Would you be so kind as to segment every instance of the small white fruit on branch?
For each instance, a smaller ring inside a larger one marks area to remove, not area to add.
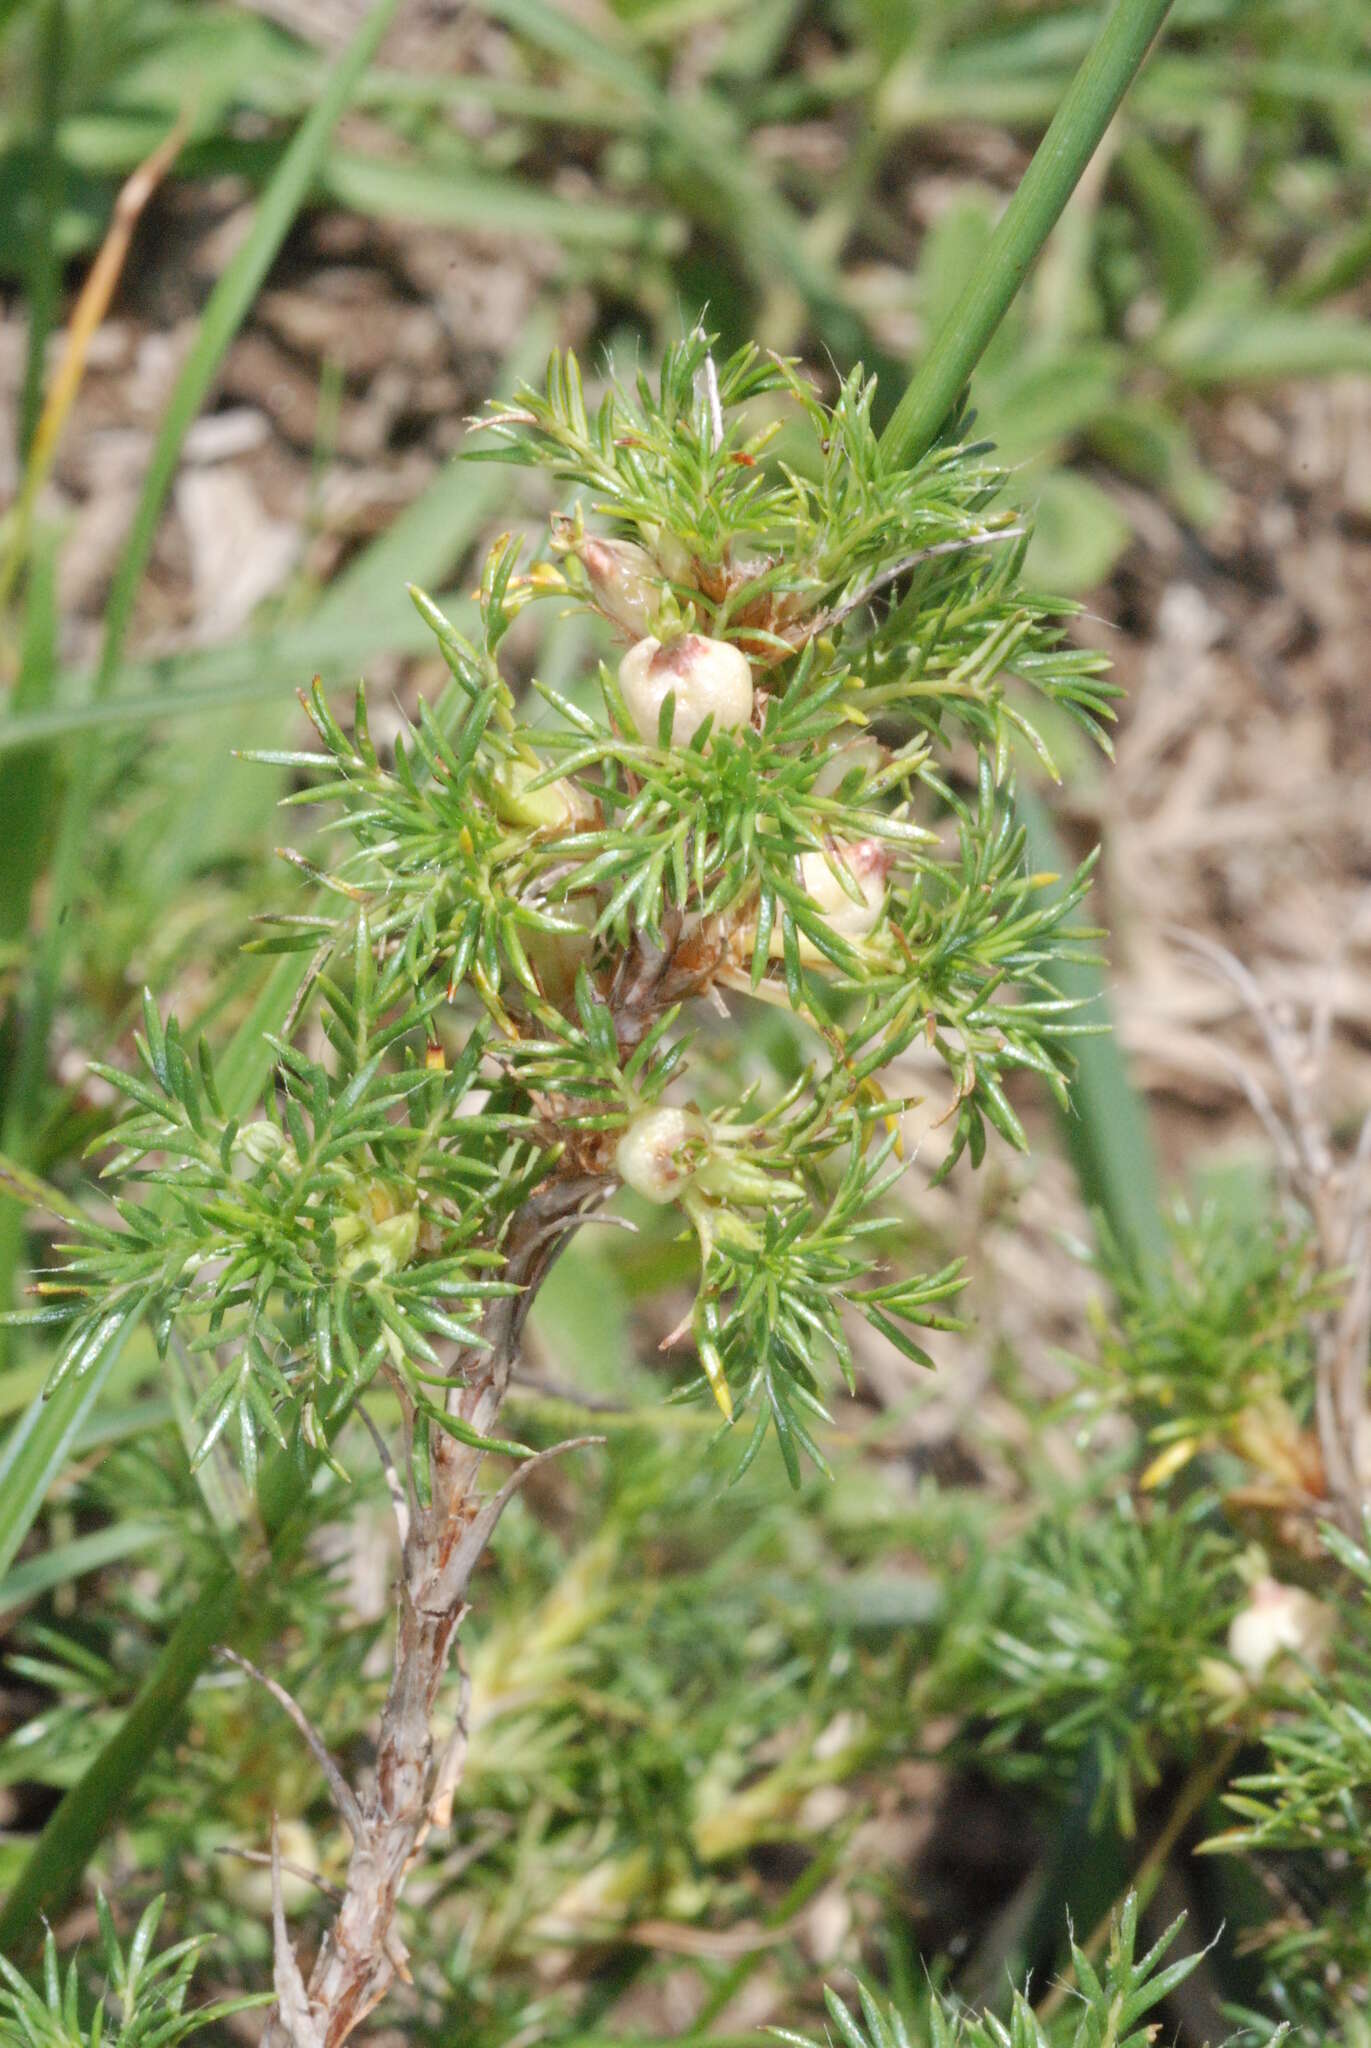
[[[800,882],[831,933],[850,944],[867,938],[879,924],[885,908],[892,857],[888,847],[877,839],[868,838],[853,842],[829,842],[825,849],[806,852],[799,860]],[[807,964],[819,964],[825,957],[802,931],[800,935],[800,957]],[[769,951],[773,957],[783,958],[783,935],[778,925],[772,932]]]
[[[834,796],[854,770],[860,770],[864,784],[874,778],[886,764],[889,756],[872,736],[863,736],[833,748],[814,781],[813,794],[817,797]]]
[[[708,1131],[703,1119],[691,1111],[664,1105],[642,1111],[633,1117],[620,1138],[616,1152],[616,1168],[624,1183],[649,1202],[662,1205],[676,1200],[690,1184],[707,1151]]]
[[[815,903],[831,931],[848,940],[864,938],[877,926],[884,907],[891,859],[888,848],[878,840],[869,838],[823,851],[810,851],[800,858],[802,885]]]
[[[670,737],[675,746],[686,746],[705,719],[712,716],[714,732],[747,726],[753,709],[752,671],[747,657],[734,644],[687,632],[666,643],[648,636],[631,647],[620,664],[619,679],[624,701],[643,741],[656,744],[662,707],[668,695],[675,695]]]
[[[1254,1583],[1248,1601],[1231,1622],[1227,1643],[1229,1655],[1252,1684],[1260,1682],[1269,1670],[1293,1657],[1315,1665],[1326,1655],[1331,1643],[1335,1620],[1332,1609],[1304,1589],[1266,1576]]]

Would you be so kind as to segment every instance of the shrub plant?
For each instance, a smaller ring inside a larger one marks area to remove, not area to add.
[[[881,1079],[916,1041],[943,1064],[950,1144],[941,1171],[983,1155],[988,1128],[1023,1143],[1004,1081],[1030,1068],[1060,1091],[1069,1018],[1043,978],[1081,893],[1026,874],[1006,777],[1036,693],[1098,732],[1110,703],[1097,658],[1067,645],[1057,611],[1021,586],[1024,527],[994,503],[999,481],[985,452],[954,438],[908,469],[883,462],[859,370],[825,407],[792,368],[747,350],[716,366],[700,335],[668,355],[656,390],[610,391],[591,414],[571,357],[489,419],[501,452],[537,461],[593,499],[553,524],[554,555],[521,571],[516,542],[497,540],[481,578],[479,639],[463,637],[419,594],[455,683],[454,715],[441,722],[426,704],[385,760],[370,739],[363,696],[345,732],[317,689],[308,704],[323,751],[289,755],[305,801],[333,803],[345,847],[302,910],[276,919],[266,946],[308,955],[308,967],[256,1118],[226,1113],[205,1039],[192,1049],[148,1000],[139,1074],[104,1073],[133,1103],[114,1140],[115,1220],[85,1223],[36,1314],[67,1326],[54,1381],[77,1375],[115,1328],[142,1317],[210,1368],[196,1409],[198,1463],[227,1435],[252,1487],[265,1449],[307,1483],[313,1460],[338,1464],[349,1419],[369,1420],[393,1487],[400,1557],[395,1669],[366,1786],[350,1787],[302,1719],[353,1842],[346,1888],[307,1992],[278,1937],[277,1998],[299,2038],[342,2039],[405,1966],[394,1914],[408,1869],[459,1784],[467,1731],[444,1685],[480,1558],[504,1508],[550,1456],[498,1432],[526,1316],[560,1249],[620,1188],[675,1209],[697,1245],[694,1303],[668,1342],[740,1438],[740,1470],[773,1434],[793,1482],[815,1460],[826,1386],[852,1370],[847,1318],[858,1316],[920,1364],[920,1329],[945,1323],[958,1272],[909,1273],[889,1259],[902,1100]],[[519,710],[499,657],[521,609],[548,600],[597,610],[630,644],[584,704],[534,682],[535,721]],[[726,1100],[693,1050],[701,1005],[779,1004],[798,1030],[804,1063],[792,1083]],[[778,397],[798,416],[795,459],[771,456]],[[502,1484],[481,1489],[489,1460],[510,1461]],[[382,1389],[389,1428],[367,1414]]]
[[[825,1464],[826,1395],[853,1378],[857,1326],[926,1367],[921,1332],[951,1325],[960,1268],[913,1270],[900,1227],[901,1125],[916,1102],[945,1134],[939,1176],[1025,1139],[1008,1084],[1031,1071],[1066,1105],[1080,1015],[1058,984],[1084,943],[1075,918],[1087,882],[1030,870],[1012,779],[1024,750],[1053,765],[1034,707],[1105,740],[1113,687],[1023,575],[1027,531],[957,395],[1165,9],[1120,5],[971,287],[880,438],[859,367],[821,397],[795,364],[691,334],[650,378],[589,398],[570,354],[486,415],[487,459],[540,467],[563,493],[542,550],[502,535],[481,570],[478,628],[464,634],[416,588],[451,684],[382,747],[360,690],[346,727],[317,684],[306,702],[320,745],[260,757],[298,778],[291,803],[329,807],[334,859],[295,858],[304,894],[258,941],[291,999],[246,1066],[145,1002],[139,1071],[97,1070],[130,1104],[107,1146],[108,1208],[64,1206],[68,1244],[26,1320],[61,1333],[49,1398],[66,1399],[144,1321],[172,1366],[203,1500],[252,1557],[213,1558],[201,1597],[148,1674],[147,1700],[70,1785],[4,1912],[11,1928],[69,1896],[160,1707],[183,1697],[255,1590],[259,1665],[228,1648],[220,1695],[241,1719],[248,1684],[325,1784],[350,1847],[327,1877],[300,1816],[271,1813],[260,1848],[278,2038],[336,2048],[413,1974],[401,1907],[476,1767],[463,1629],[490,1582],[478,1569],[505,1511],[600,1437],[510,1433],[527,1319],[566,1245],[596,1223],[663,1217],[687,1250],[687,1305],[661,1345],[674,1388],[714,1418],[734,1484],[773,1456],[797,1489]],[[950,1714],[977,1769],[1076,1803],[1127,1842],[1149,1790],[1180,1776],[1164,1847],[1231,1776],[1229,1853],[1304,1852],[1356,1870],[1331,1912],[1266,1930],[1271,1999],[1311,2026],[1349,2024],[1367,1975],[1356,1829],[1366,1782],[1358,1402],[1334,1368],[1360,1333],[1338,1310],[1334,1247],[1312,1182],[1300,1216],[1247,1242],[1183,1223],[1173,1271],[1117,1260],[1118,1328],[1089,1377],[1118,1412],[1104,1481],[1055,1490],[931,1631],[919,1703]],[[1069,1952],[1075,1993],[975,2019],[930,1990],[919,2022],[933,2042],[1144,2041],[1143,2018],[1196,1964],[1137,1950],[1138,1897]],[[312,1508],[339,1501],[374,1456],[393,1517],[393,1631],[353,1618],[306,1541]],[[680,1798],[691,1855],[754,1839],[824,1771],[757,1778],[810,1645],[776,1647],[775,1720],[757,1714],[722,1803]],[[273,1604],[293,1569],[316,1577],[315,1678],[370,1700],[385,1645],[370,1757],[338,1760],[304,1704],[271,1672]],[[154,1915],[124,1957],[105,1913],[110,1979],[128,2037],[180,2038],[192,1951],[178,1944],[149,1966]],[[522,614],[537,604],[590,617],[603,654],[568,685],[516,691]],[[8,1965],[0,2026],[26,2042],[101,2038],[49,1949],[42,1998]],[[579,1837],[548,1918],[644,1889],[642,1860],[599,1858],[589,1888]],[[779,1055],[738,1087],[720,1037],[760,1015],[777,1021]],[[904,2042],[906,2024],[863,1993],[860,2019],[832,2000],[831,2023],[851,2048]],[[287,1912],[314,1885],[327,1906],[307,1975]],[[539,1684],[539,1632],[516,1630],[503,1649],[510,1684]],[[93,1674],[51,1642],[45,1675],[75,1703]],[[891,1727],[871,1711],[843,1767],[890,1755]],[[552,1575],[541,1653],[557,1645],[573,1587]],[[541,1729],[550,1783],[572,1777],[549,1720]],[[614,1568],[607,1543],[585,1553],[587,1577]],[[81,1752],[79,1705],[59,1732]],[[613,1610],[591,1597],[585,1637]]]

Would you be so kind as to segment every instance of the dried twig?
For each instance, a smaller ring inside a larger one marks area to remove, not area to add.
[[[278,1849],[274,1864],[283,1873],[294,1876],[308,1883],[334,1904],[340,1903],[343,1895],[340,1889],[315,1870],[280,1855]],[[215,1847],[212,1853],[269,1868],[273,1867],[273,1856],[269,1853],[246,1848],[233,1844],[223,1844]]]
[[[24,557],[34,506],[53,463],[63,428],[82,381],[92,341],[105,316],[122,271],[139,218],[180,151],[189,128],[188,115],[183,111],[166,137],[127,178],[116,199],[109,229],[85,280],[70,319],[60,359],[39,415],[14,511],[11,539],[0,565],[0,606],[6,601]]]
[[[363,1795],[347,1794],[358,1820],[341,1906],[316,1959],[308,1987],[309,2010],[323,2029],[319,2039],[292,2031],[292,2016],[281,1996],[267,2028],[267,2043],[298,2042],[298,2048],[340,2048],[407,1968],[393,1920],[399,1895],[416,1853],[433,1826],[447,1821],[459,1781],[465,1746],[459,1737],[436,1754],[433,1718],[473,1572],[503,1509],[536,1468],[563,1451],[601,1438],[576,1439],[526,1460],[492,1497],[478,1496],[482,1451],[443,1435],[432,1447],[431,1503],[410,1505],[410,1524],[401,1559],[395,1659],[371,1780]],[[521,1291],[491,1303],[486,1322],[488,1349],[462,1354],[452,1370],[455,1411],[479,1435],[489,1435],[509,1385],[532,1298],[576,1222],[611,1185],[596,1175],[551,1181],[528,1201],[508,1240],[505,1274]],[[296,1720],[323,1766],[326,1754],[300,1715]]]
[[[281,1685],[236,1651],[220,1644],[217,1655],[239,1668],[265,1688],[289,1716],[303,1737],[323,1772],[336,1806],[356,1843],[365,1833],[366,1821],[356,1798],[322,1738],[299,1705]]]
[[[273,1938],[273,1981],[277,2002],[276,2011],[289,2039],[299,2048],[324,2048],[324,2035],[314,2011],[291,1944],[285,1918],[281,1879],[282,1871],[277,1820],[273,1815],[270,1858],[271,1866]]]
[[[358,1401],[357,1411],[375,1447],[381,1464],[393,1510],[402,1548],[408,1540],[410,1521],[410,1511],[406,1491],[388,1444],[364,1404]]]

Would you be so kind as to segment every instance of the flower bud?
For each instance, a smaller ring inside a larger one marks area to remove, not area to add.
[[[674,745],[685,746],[706,718],[713,715],[713,731],[747,726],[754,706],[750,663],[736,645],[688,632],[665,645],[652,637],[644,638],[628,651],[620,664],[619,678],[624,700],[643,741],[655,744],[661,707],[667,695],[674,692],[675,702],[670,738]]]
[[[404,1267],[413,1256],[418,1244],[420,1221],[417,1210],[405,1210],[364,1226],[360,1235],[339,1260],[338,1271],[344,1277],[350,1277],[366,1266],[374,1266],[378,1277],[387,1277]],[[335,1237],[340,1233],[335,1225]]]
[[[623,1133],[616,1149],[616,1168],[623,1182],[648,1201],[661,1205],[673,1201],[688,1187],[704,1154],[708,1130],[700,1116],[688,1111],[663,1105],[636,1114]]]
[[[260,1167],[278,1161],[289,1171],[297,1170],[298,1164],[294,1147],[289,1139],[279,1127],[265,1119],[258,1119],[243,1126],[235,1136],[231,1149],[233,1157],[247,1161],[252,1167]]]
[[[585,535],[573,549],[586,572],[596,607],[612,622],[636,639],[651,630],[663,598],[662,580],[650,555],[638,544]]]
[[[695,562],[689,550],[676,534],[666,527],[659,526],[651,529],[644,529],[644,537],[661,572],[669,581],[684,585],[693,585],[695,581]]]
[[[545,772],[543,765],[512,758],[501,763],[492,776],[492,795],[496,811],[504,821],[537,829],[568,829],[588,820],[594,814],[590,800],[568,779],[562,778],[530,791],[529,786]]]
[[[1328,1650],[1335,1620],[1331,1608],[1303,1589],[1265,1576],[1254,1583],[1247,1603],[1235,1616],[1229,1628],[1227,1643],[1229,1655],[1253,1683],[1260,1681],[1271,1666],[1289,1654],[1308,1662],[1317,1662]]]

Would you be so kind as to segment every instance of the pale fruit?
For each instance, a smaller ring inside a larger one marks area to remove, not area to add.
[[[253,1169],[278,1161],[287,1173],[298,1173],[298,1159],[293,1145],[280,1128],[264,1118],[245,1124],[236,1134],[231,1149],[234,1158],[245,1162]]]
[[[521,930],[520,939],[543,995],[561,1009],[572,999],[580,968],[589,966],[594,952],[594,928],[600,907],[594,895],[585,895],[539,906],[573,929],[551,931],[529,928]]]
[[[1290,1654],[1310,1663],[1317,1662],[1329,1647],[1335,1620],[1331,1608],[1303,1589],[1265,1576],[1253,1585],[1247,1604],[1235,1615],[1229,1629],[1227,1643],[1229,1655],[1251,1681],[1258,1681],[1277,1660]]]
[[[616,1153],[616,1168],[623,1182],[649,1202],[664,1204],[675,1200],[689,1185],[703,1156],[707,1129],[699,1115],[677,1108],[661,1106],[640,1112],[630,1122],[619,1141]]]
[[[713,716],[713,732],[747,726],[753,709],[752,671],[746,656],[733,644],[689,632],[665,644],[652,637],[640,640],[623,658],[618,674],[624,700],[642,740],[655,745],[662,703],[673,692],[675,700],[670,737],[673,745],[685,746],[707,717]]]
[[[868,839],[832,847],[828,852],[814,850],[800,857],[801,883],[834,935],[850,942],[867,937],[879,922],[885,903],[890,860],[888,849],[878,840]],[[856,886],[860,901],[850,895],[832,866],[840,862]]]

